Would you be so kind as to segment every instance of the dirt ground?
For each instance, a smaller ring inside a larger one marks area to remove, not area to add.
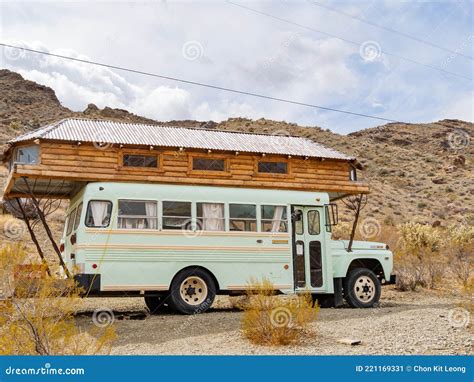
[[[266,347],[251,344],[241,335],[240,326],[242,312],[232,307],[228,297],[218,297],[211,310],[207,313],[191,316],[171,314],[148,315],[142,298],[90,298],[85,301],[85,308],[77,318],[80,324],[86,326],[97,322],[98,312],[103,309],[113,315],[113,321],[118,337],[111,354],[290,354],[294,355],[345,354],[473,354],[472,299],[432,292],[399,292],[387,286],[383,291],[380,307],[372,309],[331,308],[321,309],[317,321],[312,324],[311,331],[300,346]],[[359,345],[346,345],[337,341],[345,338],[362,341]]]

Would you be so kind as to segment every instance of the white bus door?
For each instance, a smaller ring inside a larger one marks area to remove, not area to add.
[[[323,207],[314,207],[292,206],[292,230],[293,252],[294,278],[294,284],[295,290],[310,290],[311,292],[326,291],[327,280],[324,279],[324,257],[322,252],[324,247],[324,235],[322,228],[321,220],[323,211]]]

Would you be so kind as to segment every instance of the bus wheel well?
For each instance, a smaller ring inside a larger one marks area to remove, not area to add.
[[[184,271],[187,271],[199,269],[204,271],[208,273],[214,282],[215,283],[216,291],[219,291],[220,289],[219,284],[216,277],[215,276],[210,270],[204,267],[200,266],[189,266],[179,270],[174,276],[172,281],[175,279],[178,274]]]
[[[363,259],[356,259],[351,262],[349,266],[347,271],[346,276],[354,269],[359,268],[365,268],[370,270],[375,273],[375,274],[379,279],[384,277],[384,273],[383,268],[380,262],[376,259],[367,259],[361,258]]]

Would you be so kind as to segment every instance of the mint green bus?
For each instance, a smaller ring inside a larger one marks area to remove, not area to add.
[[[151,313],[166,305],[179,313],[190,314],[207,311],[217,294],[236,295],[244,293],[251,280],[269,279],[277,293],[289,294],[308,291],[321,301],[325,296],[331,298],[337,306],[345,299],[350,306],[361,308],[372,307],[379,301],[382,284],[390,283],[394,257],[385,244],[354,241],[351,251],[347,250],[348,242],[331,240],[331,227],[337,223],[337,215],[327,193],[265,189],[138,183],[93,182],[86,185],[71,199],[60,248],[65,262],[77,281],[89,296],[143,296]]]

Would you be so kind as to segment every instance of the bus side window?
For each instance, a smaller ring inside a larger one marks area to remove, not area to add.
[[[261,207],[261,232],[287,232],[287,215],[285,206],[263,205]]]
[[[78,207],[77,210],[74,222],[74,227],[73,229],[74,231],[77,230],[78,226],[79,226],[82,212],[83,203],[81,202]]]
[[[163,229],[191,229],[191,202],[171,201],[163,201],[162,221]]]
[[[70,235],[72,232],[75,218],[77,209],[74,209],[69,215],[67,221],[67,223],[66,236]]]
[[[256,232],[257,230],[256,209],[256,205],[246,204],[229,204],[229,213],[230,231],[247,231]]]
[[[91,200],[88,205],[87,214],[86,212],[85,226],[93,228],[104,228],[109,226],[112,208],[112,202],[109,201]]]

